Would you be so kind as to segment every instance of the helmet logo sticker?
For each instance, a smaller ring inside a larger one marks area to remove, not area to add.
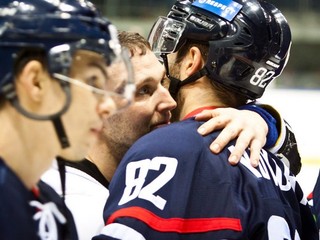
[[[276,63],[269,60],[265,63],[268,65],[277,69],[278,68],[280,67],[278,63],[277,65]]]
[[[238,3],[231,0],[197,0],[192,3],[192,5],[203,9],[213,13],[226,20],[231,21],[232,21],[241,9],[242,5]]]
[[[199,25],[209,30],[212,30],[215,26],[215,25],[204,20],[194,15],[191,15],[188,19],[189,21]]]

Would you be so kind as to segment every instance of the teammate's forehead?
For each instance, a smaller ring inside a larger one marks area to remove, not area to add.
[[[149,50],[148,50],[145,55],[134,55],[131,59],[134,71],[135,77],[135,84],[139,84],[146,79],[153,79],[158,82],[159,82],[164,78],[165,74],[165,70],[164,66],[160,63],[154,54],[154,53]]]
[[[103,70],[106,66],[106,63],[104,59],[100,54],[93,52],[85,50],[78,50],[74,56],[73,57],[72,68],[76,68],[76,69],[81,71],[85,67],[92,67],[94,66],[101,69],[102,73],[103,72],[105,71]]]
[[[77,50],[75,53],[75,58],[78,59],[82,59],[82,58],[90,60],[90,59],[93,60],[93,59],[103,61],[103,56],[100,54],[99,53],[87,50]]]

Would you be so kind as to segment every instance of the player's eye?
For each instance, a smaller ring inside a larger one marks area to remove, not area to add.
[[[144,86],[139,88],[136,90],[136,95],[142,96],[145,95],[150,95],[151,93],[151,88],[148,86]]]
[[[97,76],[93,75],[87,78],[86,79],[86,84],[90,85],[91,86],[99,89],[103,89],[103,87]]]

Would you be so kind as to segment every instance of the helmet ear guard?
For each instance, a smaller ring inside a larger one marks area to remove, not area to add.
[[[240,93],[250,99],[256,99],[262,96],[266,87],[270,82],[281,74],[288,60],[291,43],[291,33],[290,28],[285,18],[279,10],[271,4],[264,1],[255,0],[249,1],[242,0],[226,1],[222,0],[212,1],[197,0],[193,1],[180,0],[175,3],[172,8],[167,17],[167,21],[174,21],[185,25],[184,30],[179,34],[175,40],[176,48],[170,52],[175,52],[187,41],[201,43],[209,45],[208,58],[205,66],[208,77],[212,80],[220,83]],[[166,49],[161,48],[167,44],[167,40],[160,34],[158,34],[158,39],[151,37],[155,36],[150,33],[149,38],[153,50],[157,50],[156,54],[161,55],[171,53]],[[159,30],[159,26],[154,25],[151,33],[156,32],[155,27]]]

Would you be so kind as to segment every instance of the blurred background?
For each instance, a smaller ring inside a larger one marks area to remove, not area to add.
[[[274,82],[270,86],[260,101],[270,104],[280,111],[287,121],[288,121],[295,132],[301,157],[302,157],[303,165],[302,169],[298,176],[298,180],[307,194],[311,192],[320,168],[320,113],[319,109],[320,99],[320,0],[269,0],[284,13],[291,27],[293,39],[290,58],[286,68],[281,76]],[[150,29],[157,16],[166,15],[172,5],[176,1],[170,0],[92,0],[103,14],[109,18],[117,27],[120,30],[124,30],[135,31],[147,37]]]

